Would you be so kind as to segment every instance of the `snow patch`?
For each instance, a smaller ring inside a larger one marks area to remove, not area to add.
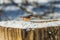
[[[0,24],[0,26],[5,27],[18,28],[26,29],[27,28],[38,28],[49,27],[56,26],[60,26],[60,21],[51,22],[39,23],[28,22],[22,21],[1,21]]]

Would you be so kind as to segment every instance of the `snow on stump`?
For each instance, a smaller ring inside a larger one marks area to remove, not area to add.
[[[38,22],[36,21],[27,22],[21,21],[8,21],[2,22],[4,21],[0,22],[0,40],[60,40],[60,24],[59,26],[60,22],[59,20],[53,20],[51,21],[52,20],[48,21],[44,20],[46,21],[43,20]],[[6,22],[7,22],[7,23],[6,24]],[[15,25],[15,26],[14,27],[14,25]],[[16,25],[17,25],[17,26],[16,27]],[[31,26],[32,26],[32,27],[31,28]]]

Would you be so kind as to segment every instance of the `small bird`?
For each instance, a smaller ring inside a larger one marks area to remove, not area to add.
[[[23,21],[28,21],[32,19],[33,15],[27,15],[29,16],[25,16],[21,17],[23,18]]]

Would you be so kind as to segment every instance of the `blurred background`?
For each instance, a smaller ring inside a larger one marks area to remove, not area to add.
[[[32,19],[29,20],[34,20],[38,19],[36,20],[45,19],[56,19],[60,18],[60,0],[0,0],[0,21],[14,20],[18,20],[19,21],[23,19],[21,18],[29,18],[31,17],[28,17],[32,15]]]

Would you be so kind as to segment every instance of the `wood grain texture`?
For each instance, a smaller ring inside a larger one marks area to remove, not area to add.
[[[0,25],[0,40],[60,40],[60,27],[53,27],[41,28],[29,29],[28,31],[25,29],[13,28],[9,28],[1,27]]]

